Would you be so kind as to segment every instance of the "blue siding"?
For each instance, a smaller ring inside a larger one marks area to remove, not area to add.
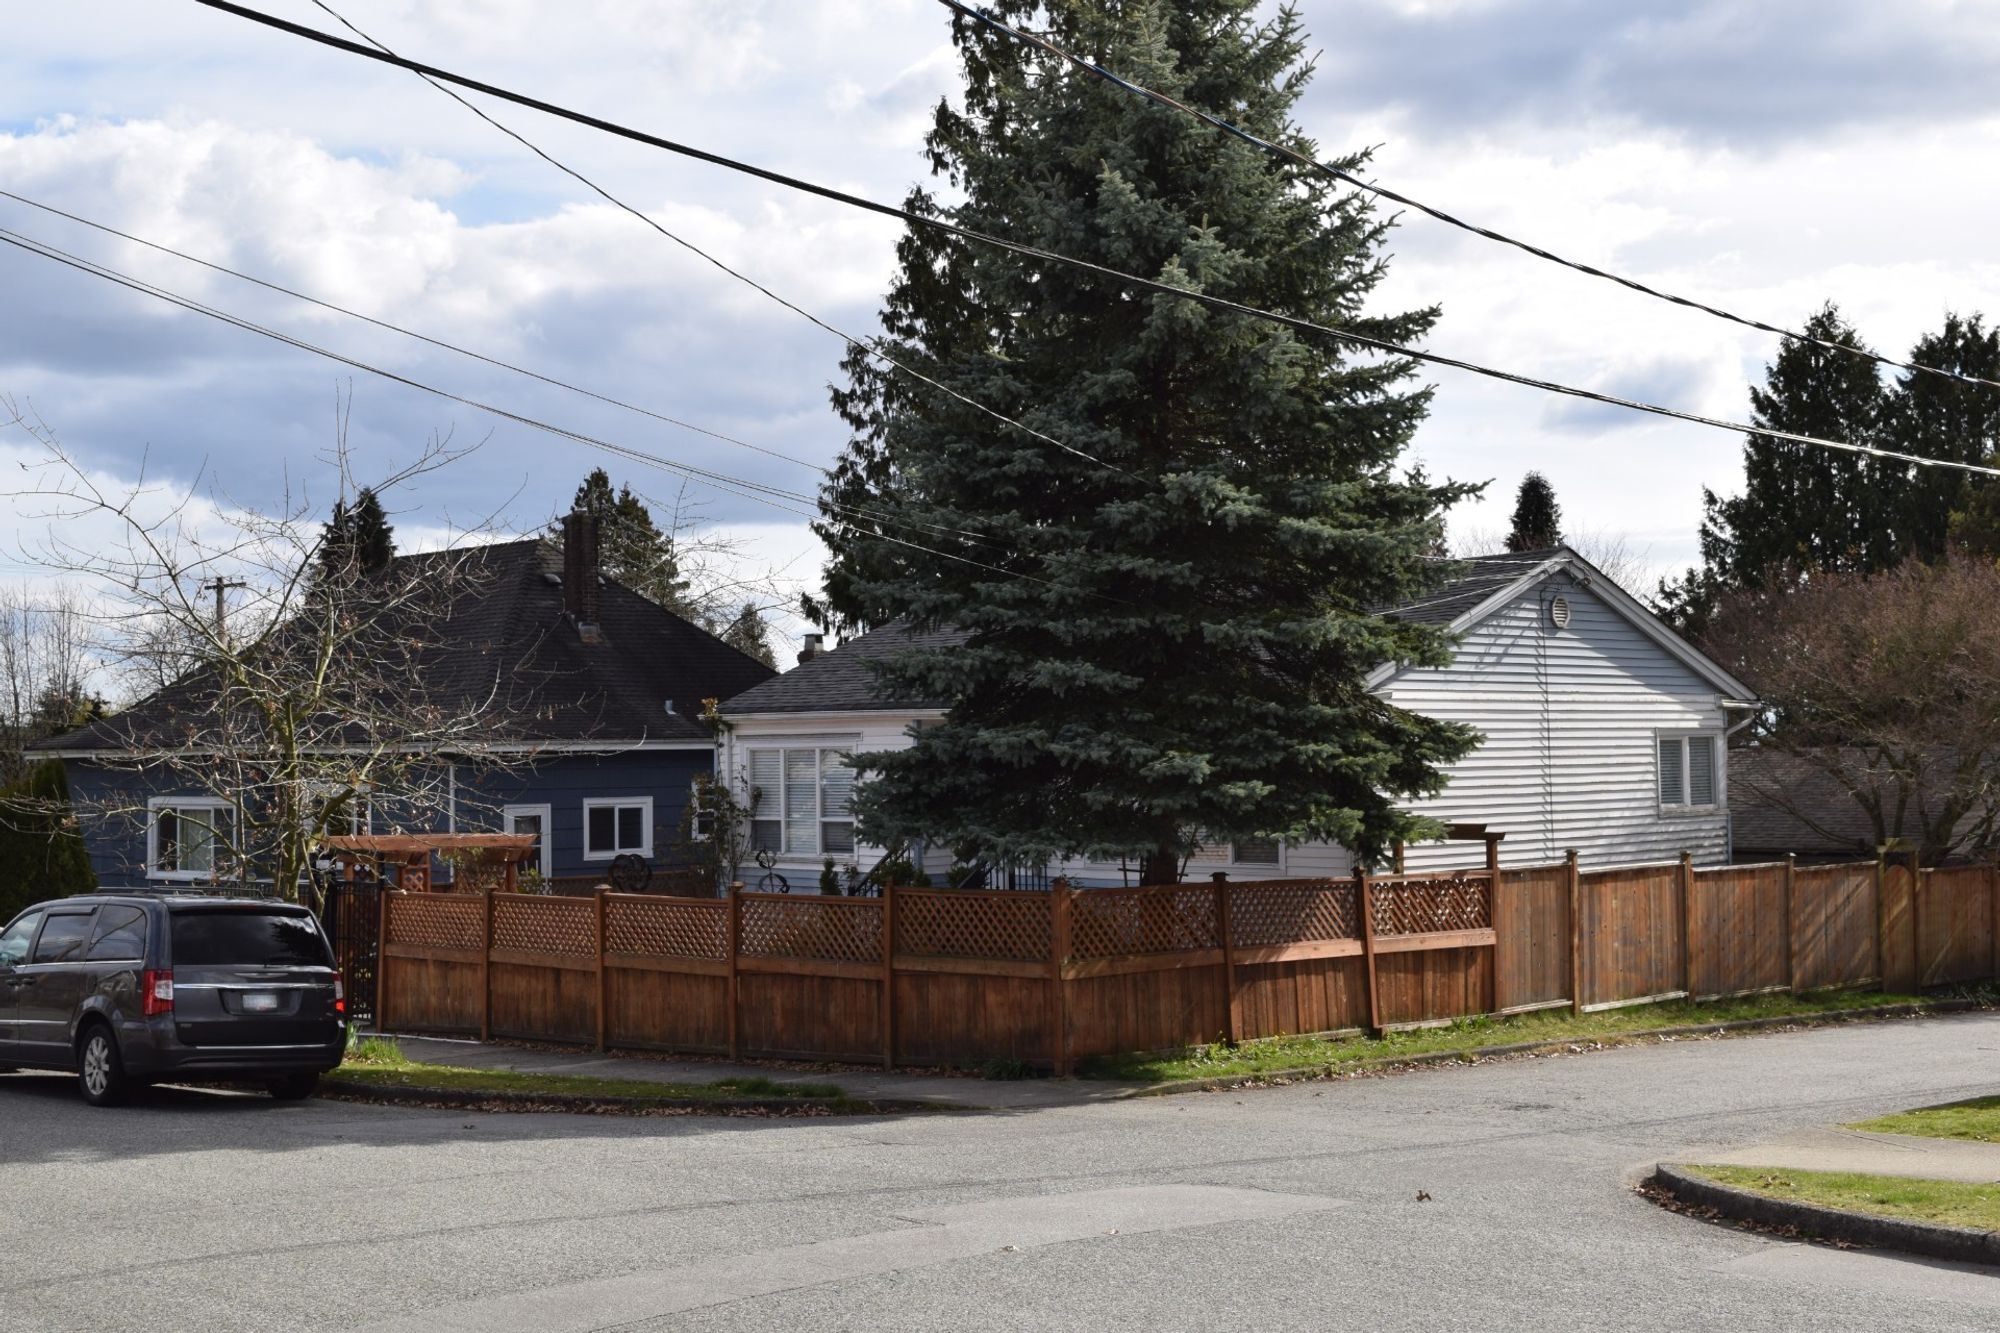
[[[503,806],[544,804],[550,807],[552,873],[559,876],[586,875],[603,869],[604,863],[583,860],[583,801],[600,797],[651,797],[653,804],[653,849],[655,863],[673,862],[683,814],[694,777],[714,771],[712,749],[553,756],[519,772],[458,765],[456,826],[459,831],[499,830]],[[203,794],[169,774],[128,772],[87,761],[69,760],[66,769],[85,844],[100,885],[136,885],[146,882],[146,807],[150,797]],[[389,799],[377,799],[372,826],[376,832],[432,826],[441,829],[445,821],[427,815],[419,819]]]

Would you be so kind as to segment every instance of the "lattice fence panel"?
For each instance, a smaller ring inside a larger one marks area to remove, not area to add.
[[[594,956],[596,952],[595,903],[587,900],[512,895],[495,897],[492,947],[497,950],[517,950],[563,956]]]
[[[1243,947],[1270,947],[1299,943],[1359,938],[1361,926],[1357,886],[1351,881],[1327,880],[1229,884],[1232,944]]]
[[[484,900],[477,897],[458,895],[391,893],[389,899],[389,941],[395,944],[444,949],[479,949],[482,944]]]
[[[1406,935],[1486,929],[1492,925],[1490,880],[1480,877],[1409,880],[1370,884],[1375,931],[1379,935]]]
[[[1072,957],[1081,959],[1212,949],[1220,946],[1215,894],[1211,886],[1166,886],[1136,890],[1083,890],[1073,900],[1072,929]]]
[[[881,957],[882,907],[880,901],[746,896],[742,899],[739,950],[743,956],[804,958],[838,962],[879,962]]]
[[[1047,960],[1052,946],[1051,895],[1040,893],[974,894],[947,890],[933,891],[896,890],[896,952],[912,955],[1021,961]]]
[[[711,902],[613,896],[606,899],[606,952],[726,961],[728,956],[728,903],[719,901]]]

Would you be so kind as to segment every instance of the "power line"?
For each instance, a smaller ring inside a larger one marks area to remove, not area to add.
[[[537,430],[714,486],[718,489],[810,520],[818,514],[787,505],[786,498],[866,517],[871,516],[838,504],[685,464],[553,424],[453,392],[262,325],[0,227],[0,242],[199,314],[387,380]],[[1054,581],[935,548],[884,532],[877,518],[875,536],[898,545],[1016,579],[1054,586]],[[1086,590],[1084,595],[1120,600]]]
[[[366,314],[285,286],[0,188],[0,196],[76,223],[312,305],[412,339],[556,387],[732,445],[763,454],[830,476],[827,468],[673,416],[654,411]],[[992,545],[990,538],[966,529],[919,523],[914,525]],[[815,504],[815,497],[780,489],[776,493]],[[851,512],[880,517],[864,507],[848,506]]]
[[[419,78],[591,191],[716,268],[881,363],[1037,439],[1116,472],[1132,475],[1125,469],[1098,458],[984,404],[889,355],[872,342],[846,332],[737,269],[613,194],[574,168],[561,161],[422,70],[417,70]],[[368,35],[322,0],[313,0],[314,4],[382,54],[396,56],[385,44]]]
[[[1825,349],[1858,356],[1883,366],[1940,377],[1967,384],[2000,389],[2000,381],[1886,357],[1871,350],[1790,330],[1650,286],[1632,278],[1573,260],[1526,241],[1464,219],[1255,134],[1228,121],[1121,76],[1062,47],[1047,38],[1009,24],[959,0],[937,0],[945,7],[1053,56],[1141,98],[1182,113],[1253,146],[1367,192],[1415,210],[1458,229],[1512,247],[1559,266],[1617,284],[1635,292],[1753,329]]]
[[[1114,269],[1097,263],[999,237],[657,136],[400,56],[368,47],[223,0],[194,0],[200,4],[340,50],[442,80],[621,137],[819,197],[1019,255],[1087,272],[1142,290],[1273,323],[1300,332],[1330,337],[1373,351],[1461,371],[1546,392],[1717,429],[1926,466],[2000,477],[2000,468],[1915,455],[1864,444],[1754,426],[1534,377],[1419,349]]]

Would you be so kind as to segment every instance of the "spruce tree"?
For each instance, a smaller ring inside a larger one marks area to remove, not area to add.
[[[673,538],[659,529],[647,505],[625,485],[614,491],[606,471],[594,468],[576,491],[570,511],[586,513],[597,519],[600,560],[604,573],[668,610],[700,623],[704,620],[690,597],[690,583],[681,573]],[[560,523],[552,525],[552,533],[560,533]]]
[[[1510,532],[1506,540],[1506,549],[1511,552],[1544,550],[1561,544],[1561,511],[1552,486],[1540,472],[1530,470],[1520,484]]]
[[[1372,861],[1396,838],[1430,830],[1397,807],[1442,785],[1441,767],[1471,748],[1470,731],[1400,711],[1364,686],[1382,663],[1447,661],[1444,634],[1374,612],[1434,585],[1443,511],[1472,489],[1397,470],[1429,399],[1405,361],[1355,358],[1332,342],[911,229],[881,316],[896,360],[1099,461],[1083,458],[855,354],[833,404],[854,431],[815,526],[833,550],[823,599],[809,604],[824,624],[954,626],[971,635],[962,649],[901,653],[879,667],[886,689],[952,702],[949,716],[901,752],[858,756],[857,808],[865,837],[887,846],[918,835],[990,858],[1136,857],[1145,883],[1175,880],[1191,846],[1233,838],[1336,839]],[[1174,113],[1072,73],[1004,37],[952,20],[965,80],[963,108],[941,103],[926,141],[930,165],[955,203],[915,191],[910,207],[1107,265],[1405,343],[1422,337],[1437,312],[1370,313],[1386,226],[1364,199]],[[1080,0],[1046,8],[1017,0],[992,7],[1163,91],[1317,155],[1289,117],[1310,76],[1299,18],[1289,7],[1261,23],[1253,0]]]
[[[768,629],[760,610],[755,602],[745,601],[737,615],[723,631],[720,636],[724,642],[768,666],[776,667],[776,657],[769,639]]]
[[[393,531],[384,509],[372,488],[363,487],[352,505],[338,500],[330,518],[324,527],[320,550],[320,566],[323,573],[348,578],[377,576],[387,571],[395,558]]]

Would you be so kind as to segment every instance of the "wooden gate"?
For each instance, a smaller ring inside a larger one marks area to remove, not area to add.
[[[381,890],[377,884],[342,884],[330,890],[323,922],[334,948],[338,968],[344,982],[350,1021],[375,1025],[378,1016],[377,1001],[379,975]]]

